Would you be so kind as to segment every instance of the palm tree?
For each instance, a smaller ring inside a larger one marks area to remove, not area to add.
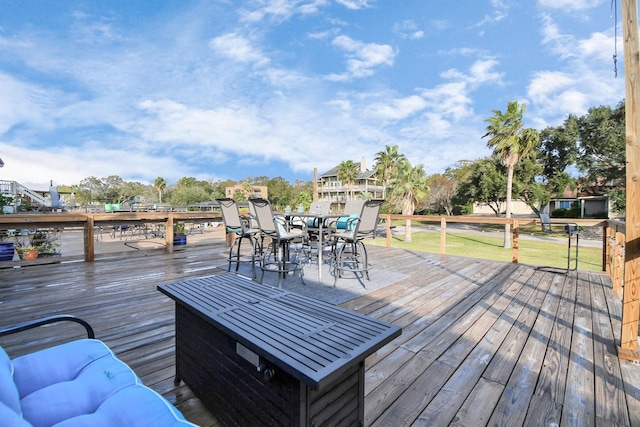
[[[516,101],[510,101],[504,114],[499,110],[493,110],[495,116],[485,120],[488,124],[484,137],[490,137],[487,144],[488,148],[493,148],[493,154],[507,169],[506,218],[511,218],[512,209],[511,205],[514,169],[518,162],[532,151],[539,144],[539,133],[535,129],[523,127],[523,116],[526,109],[524,105],[520,106]],[[510,224],[505,224],[504,248],[510,248]]]
[[[159,203],[162,203],[162,196],[163,192],[167,185],[167,183],[165,179],[161,177],[157,177],[154,181],[153,187],[158,191],[159,201]]]
[[[426,201],[429,192],[428,179],[424,170],[423,165],[412,166],[409,161],[405,160],[398,163],[395,174],[391,177],[389,182],[390,188],[390,202],[397,208],[401,210],[402,215],[413,215],[417,206]],[[411,220],[407,218],[405,226],[405,242],[409,243],[412,241],[411,236]]]
[[[390,179],[397,167],[397,164],[406,160],[405,155],[398,152],[398,145],[391,146],[387,145],[384,151],[378,151],[374,160],[376,161],[375,168],[376,172],[382,183],[383,187],[383,199],[386,199],[386,190]]]
[[[357,180],[357,178],[360,173],[360,165],[350,160],[344,161],[339,164],[337,174],[339,180],[350,187],[350,198],[353,199],[353,185]]]

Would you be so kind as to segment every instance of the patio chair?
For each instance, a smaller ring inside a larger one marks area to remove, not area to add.
[[[342,215],[338,218],[330,222],[329,226],[338,229],[345,229],[349,218],[353,218],[359,216],[362,210],[365,200],[361,199],[356,199],[354,200],[348,200],[345,205]]]
[[[256,198],[248,200],[252,206],[261,233],[260,248],[260,267],[262,271],[260,282],[264,277],[264,271],[278,272],[278,286],[281,287],[281,281],[287,274],[299,271],[300,277],[304,284],[302,264],[298,249],[294,244],[300,244],[300,249],[307,239],[306,229],[290,229],[285,218],[274,215],[270,202],[262,198]],[[269,247],[265,248],[265,239],[270,239]],[[293,247],[294,255],[290,254]]]
[[[578,266],[579,240],[579,228],[577,223],[565,222],[551,222],[550,216],[547,214],[540,214],[540,216],[542,231],[551,234],[563,234],[567,235],[567,271],[572,271],[577,270]],[[574,254],[572,256],[572,242],[575,238]],[[563,229],[553,229],[554,226],[561,226]],[[573,268],[571,268],[571,263],[574,262]]]
[[[38,342],[56,342],[61,339],[60,343],[12,358],[0,346],[0,425],[16,427],[21,426],[146,426],[162,427],[196,426],[186,420],[181,412],[157,392],[146,386],[131,368],[117,357],[113,351],[102,341],[95,339],[94,331],[90,324],[79,318],[69,315],[56,315],[0,328],[0,337],[12,335],[40,328],[45,334]],[[64,327],[57,329],[54,325],[63,322],[79,323],[86,329],[87,339],[64,339]],[[28,332],[23,340],[29,341],[29,336]]]
[[[353,271],[356,275],[359,271],[369,281],[369,268],[367,252],[366,248],[363,242],[364,239],[374,237],[379,220],[379,213],[383,200],[370,200],[364,202],[359,216],[355,217],[350,217],[346,220],[345,229],[336,229],[330,236],[333,240],[332,258],[334,279],[334,287],[344,271]],[[366,289],[366,284],[362,284]]]
[[[231,198],[221,198],[216,200],[219,202],[226,231],[226,233],[232,233],[235,237],[229,251],[228,262],[228,271],[230,271],[232,262],[236,265],[235,271],[238,271],[241,262],[250,262],[252,267],[252,278],[256,277],[255,269],[256,255],[259,249],[258,242],[259,229],[250,227],[250,221],[241,215],[236,201]],[[251,249],[250,255],[242,254],[241,250],[242,244],[245,239],[249,241]]]

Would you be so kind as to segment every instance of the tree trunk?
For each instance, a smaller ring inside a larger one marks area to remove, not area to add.
[[[509,165],[508,169],[506,203],[506,218],[511,218],[511,212],[512,208],[511,205],[512,183],[513,179],[514,167]],[[504,248],[511,248],[510,224],[505,224],[504,241]]]
[[[411,220],[409,219],[407,219],[405,225],[405,242],[407,243],[411,243],[412,241],[411,224]]]

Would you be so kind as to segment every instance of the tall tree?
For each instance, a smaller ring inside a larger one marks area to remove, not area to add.
[[[339,180],[350,188],[350,198],[353,199],[353,183],[354,185],[360,173],[360,165],[350,160],[344,161],[339,164],[337,174]]]
[[[506,218],[511,218],[512,208],[512,198],[513,174],[516,166],[520,159],[524,157],[539,145],[539,135],[536,129],[524,127],[523,118],[526,107],[520,105],[515,101],[509,101],[505,112],[498,110],[493,110],[494,116],[487,119],[486,133],[483,137],[489,137],[487,146],[493,149],[493,154],[507,169],[506,213]],[[504,248],[511,248],[510,229],[510,224],[505,224]]]
[[[461,178],[457,192],[460,200],[464,200],[471,203],[480,203],[485,204],[492,209],[497,217],[501,214],[505,197],[506,180],[505,179],[504,168],[497,159],[489,157],[470,162],[466,162],[458,167],[464,170],[459,174]]]
[[[575,122],[577,128],[579,153],[577,165],[581,172],[585,172],[590,185],[599,184],[604,184],[617,181],[624,181],[626,172],[626,157],[625,106],[622,101],[615,109],[605,106],[590,108],[587,114],[579,118],[572,118]]]
[[[375,162],[375,170],[379,179],[381,180],[383,187],[383,199],[386,199],[386,190],[390,179],[393,175],[396,169],[398,164],[406,160],[405,155],[398,152],[398,145],[391,146],[387,145],[384,151],[380,151],[376,153]]]
[[[158,197],[159,203],[162,203],[162,196],[165,189],[167,185],[167,181],[163,178],[161,177],[157,177],[154,181],[153,185],[156,190],[158,193]]]
[[[429,208],[436,212],[441,212],[444,210],[447,215],[453,215],[453,199],[456,193],[457,187],[457,182],[449,176],[445,174],[434,174],[429,179],[429,188],[430,188],[428,200]]]
[[[413,166],[406,160],[399,163],[397,169],[389,183],[390,187],[390,201],[396,208],[401,210],[402,215],[413,215],[416,209],[416,207],[427,200],[429,190],[428,179],[422,165]],[[407,219],[405,226],[405,242],[411,242],[411,220]]]

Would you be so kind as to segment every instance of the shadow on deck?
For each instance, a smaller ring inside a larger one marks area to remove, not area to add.
[[[403,280],[348,301],[341,306],[402,326],[404,334],[367,359],[365,399],[366,426],[524,425],[588,426],[593,425],[640,425],[640,366],[617,359],[616,348],[620,338],[621,302],[612,292],[610,279],[605,274],[578,271],[567,274],[562,271],[490,261],[376,247],[370,247],[370,258],[376,269],[403,274]],[[76,262],[0,270],[0,304],[4,326],[52,314],[69,313],[89,321],[99,337],[151,387],[172,401],[190,421],[203,426],[220,425],[185,385],[174,386],[174,303],[155,289],[158,284],[227,272],[215,267],[222,264],[226,253],[221,246],[194,246],[172,254],[161,252],[136,252],[90,263]],[[61,333],[52,334],[46,329],[3,338],[0,343],[12,357],[79,336],[80,330],[67,325]]]

